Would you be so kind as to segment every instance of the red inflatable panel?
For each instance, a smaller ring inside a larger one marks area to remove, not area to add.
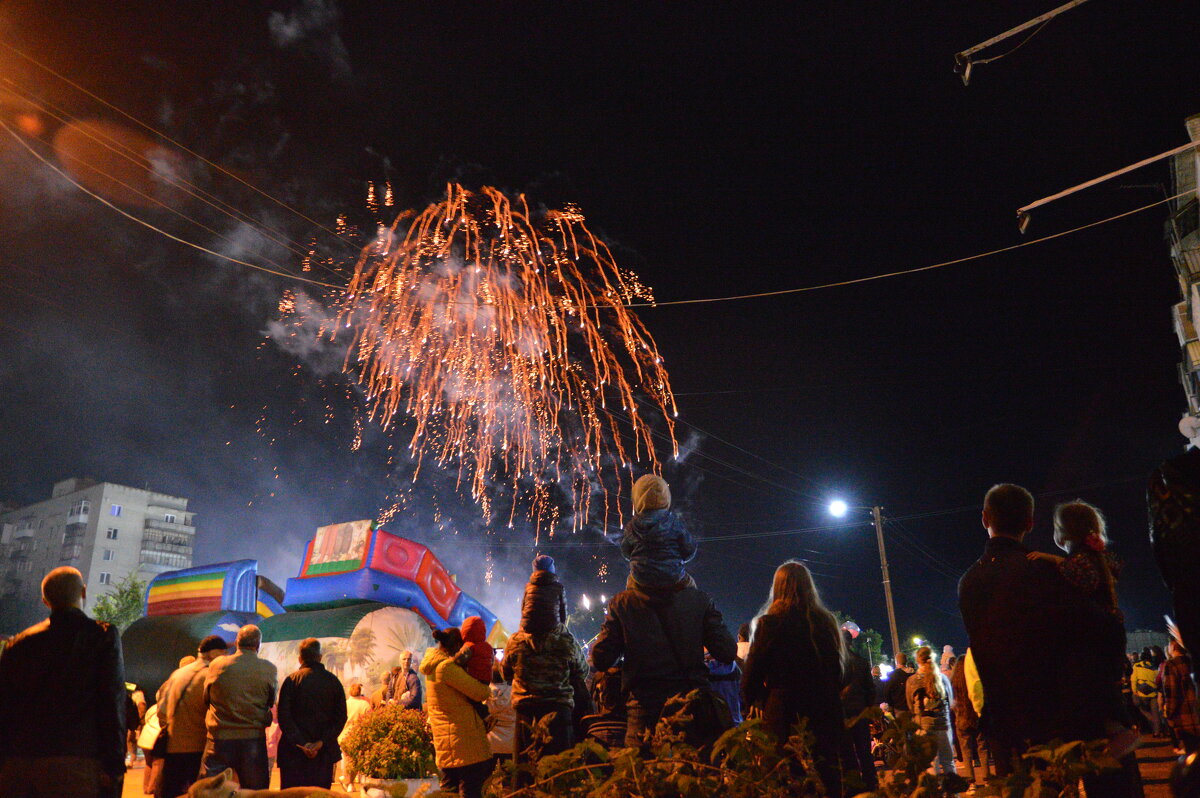
[[[423,559],[428,551],[427,547],[415,542],[392,535],[381,530],[377,530],[373,553],[368,567],[410,580],[417,581]]]
[[[432,554],[428,553],[421,562],[419,571],[414,581],[421,590],[425,593],[435,610],[444,618],[448,617],[461,592],[460,588],[455,584],[446,570]]]
[[[148,616],[187,614],[217,611],[221,609],[221,598],[219,594],[215,597],[207,597],[169,600],[156,602],[149,607]]]

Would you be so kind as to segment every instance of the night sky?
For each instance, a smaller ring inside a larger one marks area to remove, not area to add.
[[[451,181],[496,186],[554,208],[571,202],[663,301],[771,291],[890,272],[1009,246],[1161,200],[1171,184],[1164,162],[1037,211],[1025,239],[1015,228],[1016,207],[1187,141],[1183,118],[1198,111],[1199,33],[1194,9],[1166,0],[1127,4],[1095,0],[1054,20],[1012,56],[977,68],[967,89],[952,71],[954,53],[1045,11],[1054,3],[527,4],[82,2],[78,0],[17,0],[0,9],[0,38],[324,225],[361,207],[367,181],[392,181],[400,207],[424,207]],[[766,597],[773,568],[789,556],[809,559],[827,604],[887,634],[874,535],[866,521],[829,529],[828,499],[884,505],[900,633],[965,646],[954,585],[984,545],[978,509],[990,484],[1017,481],[1040,497],[1033,546],[1050,550],[1049,512],[1055,502],[1080,496],[1101,506],[1126,569],[1119,588],[1129,628],[1159,628],[1169,604],[1149,551],[1143,489],[1149,471],[1185,443],[1175,427],[1184,408],[1170,308],[1180,297],[1164,239],[1165,205],[1076,235],[944,269],[809,293],[638,311],[661,348],[679,400],[683,462],[668,469],[679,507],[703,543],[690,569],[736,628]],[[0,499],[19,505],[47,498],[53,481],[82,475],[189,496],[198,519],[196,563],[254,556],[277,582],[297,572],[303,542],[322,524],[376,516],[406,483],[403,467],[387,466],[386,433],[372,429],[354,452],[347,387],[319,352],[286,352],[265,335],[287,282],[175,245],[85,196],[2,133],[0,138]],[[452,477],[429,476],[390,529],[431,542],[461,580],[511,624],[532,553],[527,529],[507,534],[492,555],[506,587],[483,584],[484,529],[469,502],[426,497]],[[0,46],[0,117],[10,124],[30,110],[13,92],[56,106],[65,118],[131,122]],[[122,207],[174,234],[246,260],[299,261],[226,215],[177,196],[172,203],[225,238],[157,208]],[[552,545],[571,594],[617,592],[624,565],[591,531]],[[301,243],[324,235],[302,219],[191,158],[183,161],[206,190]],[[59,120],[36,114],[39,126],[24,141],[48,159]],[[607,584],[596,578],[598,562],[611,564]]]

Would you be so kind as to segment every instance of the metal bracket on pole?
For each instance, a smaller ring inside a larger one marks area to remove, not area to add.
[[[1172,156],[1191,150],[1200,149],[1200,141],[1182,145],[1160,154],[1143,159],[1134,163],[1028,204],[1017,210],[1018,227],[1021,233],[1025,232],[1029,224],[1030,214],[1034,209],[1111,179]]]
[[[964,86],[968,86],[973,63],[971,56],[991,46],[1040,24],[1044,23],[1066,11],[1083,4],[1086,0],[1072,0],[1063,5],[976,45],[960,52],[955,55],[956,66],[955,71],[961,75]]]

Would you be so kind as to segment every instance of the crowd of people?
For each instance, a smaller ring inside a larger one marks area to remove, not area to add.
[[[992,775],[1006,776],[1028,746],[1060,739],[1107,739],[1108,751],[1123,767],[1085,778],[1088,798],[1142,794],[1133,752],[1141,736],[1169,732],[1182,752],[1195,752],[1200,740],[1191,664],[1181,642],[1173,640],[1166,655],[1149,649],[1127,657],[1116,586],[1120,563],[1108,552],[1104,516],[1083,501],[1057,507],[1053,534],[1065,557],[1033,552],[1021,542],[1034,524],[1034,498],[1019,485],[996,485],[984,498],[982,522],[987,534],[982,555],[959,582],[959,604],[970,646],[963,656],[921,645],[910,660],[902,650],[887,678],[852,649],[856,628],[840,627],[803,562],[787,561],[777,568],[761,611],[733,636],[713,600],[686,571],[697,545],[672,507],[668,484],[649,474],[633,486],[634,513],[619,544],[631,568],[626,588],[611,599],[595,643],[586,652],[568,628],[565,590],[550,556],[537,556],[522,601],[520,625],[501,652],[492,651],[480,617],[437,631],[417,668],[408,652],[370,700],[359,683],[345,686],[321,664],[321,642],[307,639],[299,647],[299,667],[279,683],[276,667],[258,655],[262,634],[253,624],[241,628],[231,646],[217,635],[208,636],[159,689],[138,742],[147,754],[146,793],[180,796],[198,779],[226,773],[245,788],[266,788],[276,762],[282,787],[328,788],[334,783],[346,733],[380,702],[423,711],[427,719],[442,789],[475,798],[505,759],[514,789],[533,783],[536,761],[588,738],[608,748],[645,748],[660,720],[682,708],[692,721],[682,732],[700,747],[746,717],[757,717],[782,748],[801,721],[812,735],[811,752],[825,795],[839,796],[877,787],[877,759],[887,761],[872,732],[904,710],[935,751],[932,767],[947,791],[962,791]],[[41,585],[50,618],[15,637],[0,660],[0,796],[114,795],[126,768],[127,694],[117,631],[83,614],[84,583],[75,569],[58,567]],[[344,785],[355,776],[352,761],[339,772]],[[1029,651],[1040,651],[1039,668],[1028,668]]]

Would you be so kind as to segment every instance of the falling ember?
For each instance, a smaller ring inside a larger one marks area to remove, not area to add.
[[[604,517],[610,512],[607,487],[629,482],[633,460],[656,472],[659,465],[646,415],[661,415],[676,455],[673,424],[676,410],[665,367],[648,330],[626,305],[634,301],[653,302],[651,292],[630,271],[618,267],[608,247],[587,228],[578,207],[532,213],[523,196],[512,201],[491,187],[476,193],[451,184],[444,199],[412,218],[404,214],[381,235],[396,240],[388,246],[367,245],[357,264],[334,329],[353,328],[345,367],[364,387],[373,418],[388,427],[399,413],[410,418],[413,431],[408,447],[418,465],[429,456],[441,466],[455,467],[486,515],[490,517],[489,486],[496,480],[508,481],[516,493],[532,481],[530,518],[538,529],[552,529],[560,516],[547,486],[559,485],[571,495],[575,528],[588,521],[594,492],[602,496]],[[412,219],[401,241],[397,229],[401,219]],[[639,404],[656,413],[638,413]]]

